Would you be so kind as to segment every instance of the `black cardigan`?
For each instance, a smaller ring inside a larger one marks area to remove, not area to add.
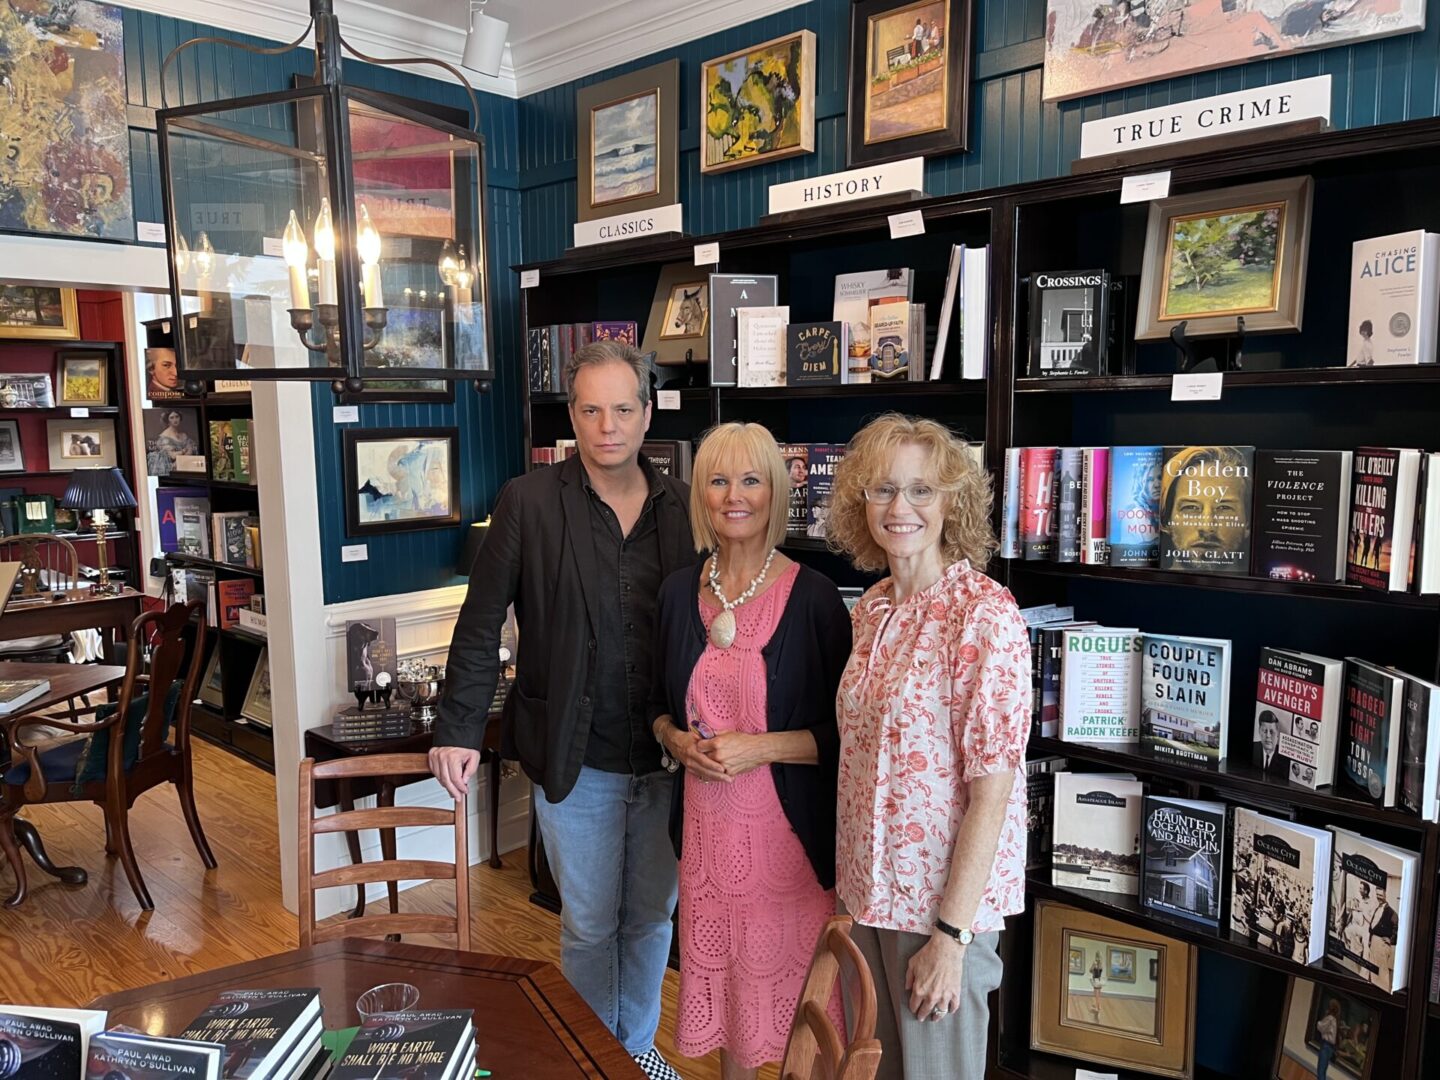
[[[772,732],[810,730],[816,741],[819,765],[777,764],[771,766],[775,787],[786,818],[804,847],[822,887],[834,887],[837,784],[839,745],[834,706],[839,683],[852,646],[851,620],[836,586],[821,573],[801,565],[776,631],[762,651],[767,669],[767,729]],[[706,634],[698,608],[698,587],[709,560],[670,573],[659,592],[650,723],[667,713],[681,730],[687,728],[685,700],[692,673],[706,646]],[[681,853],[684,783],[676,783],[669,827],[677,856]]]

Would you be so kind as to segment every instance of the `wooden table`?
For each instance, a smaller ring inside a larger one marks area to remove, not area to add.
[[[29,715],[103,688],[114,686],[123,680],[126,668],[120,665],[92,665],[9,662],[0,662],[0,679],[48,679],[52,687],[49,692],[23,707],[16,715]],[[88,879],[87,873],[79,867],[56,867],[50,859],[39,834],[32,823],[17,817],[12,819],[15,837],[42,871],[68,884],[83,885]],[[10,765],[10,750],[0,733],[0,775]]]
[[[493,1071],[497,1080],[571,1080],[575,1078],[618,1078],[644,1080],[643,1072],[554,966],[546,962],[363,939],[347,939],[282,953],[275,956],[154,985],[102,996],[88,1007],[108,1010],[108,1025],[127,1024],[151,1034],[178,1035],[223,989],[320,987],[324,1027],[338,1030],[359,1023],[353,1004],[363,991],[386,982],[407,982],[419,987],[421,1009],[471,1008],[475,1014],[477,1066]]]
[[[125,587],[120,593],[110,596],[92,596],[88,590],[73,599],[11,600],[0,618],[0,641],[67,633],[83,629],[112,629],[118,631],[117,639],[124,640],[133,621],[143,610],[144,593]]]

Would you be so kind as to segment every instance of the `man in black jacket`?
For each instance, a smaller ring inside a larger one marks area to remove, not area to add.
[[[458,799],[477,771],[486,718],[498,681],[500,630],[513,602],[519,633],[516,681],[503,707],[502,752],[519,762],[534,784],[533,808],[562,900],[562,967],[566,976],[651,1078],[678,1077],[653,1047],[677,893],[677,867],[667,830],[674,778],[661,767],[660,749],[647,723],[657,592],[667,574],[694,561],[686,484],[659,473],[639,453],[651,416],[647,363],[634,349],[608,340],[580,348],[566,366],[569,408],[579,456],[510,481],[500,493],[453,636],[430,764],[438,780]]]

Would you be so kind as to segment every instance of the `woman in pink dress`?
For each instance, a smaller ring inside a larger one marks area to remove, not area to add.
[[[659,592],[652,723],[669,767],[686,769],[672,809],[671,828],[680,860],[679,924],[681,965],[677,1049],[697,1058],[719,1048],[724,1080],[751,1079],[760,1065],[781,1059],[816,940],[835,907],[833,888],[837,751],[834,699],[851,643],[848,614],[835,586],[825,577],[780,555],[791,484],[773,436],[761,425],[732,423],[712,429],[698,449],[692,474],[691,522],[699,550],[712,552],[702,563],[669,576]],[[837,994],[831,1018],[844,1029]]]

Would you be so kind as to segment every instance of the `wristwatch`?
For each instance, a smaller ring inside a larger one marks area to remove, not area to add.
[[[968,946],[974,939],[975,935],[972,929],[967,928],[959,929],[937,918],[935,925],[935,929],[948,936],[963,946]]]

